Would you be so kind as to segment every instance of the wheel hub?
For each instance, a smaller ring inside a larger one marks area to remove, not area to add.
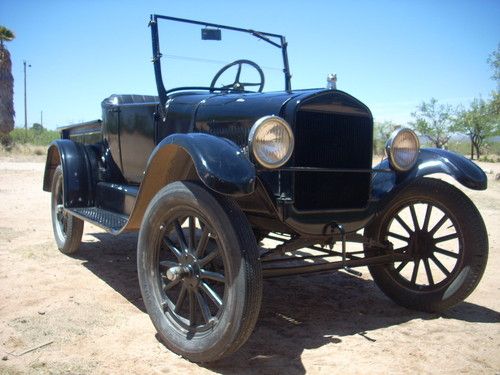
[[[409,248],[410,246],[410,252],[414,257],[418,259],[422,259],[430,257],[433,253],[434,246],[434,242],[433,235],[427,231],[423,230],[418,230],[411,234],[410,239]]]
[[[167,278],[171,281],[176,281],[185,277],[189,275],[190,271],[189,267],[185,266],[175,266],[170,268],[169,268],[166,273]]]
[[[200,269],[197,258],[191,254],[185,254],[181,259],[179,265],[171,267],[167,270],[166,275],[167,279],[171,281],[183,281],[187,287],[193,288],[197,288],[199,284],[200,278]]]

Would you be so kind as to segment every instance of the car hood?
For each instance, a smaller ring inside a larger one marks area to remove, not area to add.
[[[259,118],[269,115],[281,116],[293,126],[296,111],[303,105],[316,111],[361,114],[371,116],[368,108],[362,103],[348,94],[338,90],[310,89],[287,92],[251,93],[234,93],[218,94],[202,92],[184,92],[171,96],[166,105],[167,114],[166,119],[169,132],[183,133],[194,132],[202,132],[230,139],[241,147],[245,146],[250,128]]]

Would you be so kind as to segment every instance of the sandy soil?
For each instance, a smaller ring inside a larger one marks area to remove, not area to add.
[[[166,350],[158,341],[141,299],[135,266],[136,234],[114,237],[87,223],[81,251],[72,258],[59,253],[53,242],[49,211],[49,194],[41,191],[43,168],[42,160],[16,162],[6,157],[0,157],[0,358],[0,374],[30,373],[36,374],[139,373],[144,374],[167,373],[202,374],[206,373],[313,374],[350,373],[500,373],[500,257],[500,233],[499,228],[500,182],[493,179],[500,170],[500,164],[482,164],[484,168],[490,169],[488,190],[484,192],[466,191],[480,209],[489,230],[490,256],[488,267],[480,285],[467,301],[441,315],[418,313],[395,305],[374,286],[365,268],[360,278],[339,272],[310,276],[299,276],[265,281],[261,315],[253,335],[240,351],[219,363],[203,366],[191,363]]]

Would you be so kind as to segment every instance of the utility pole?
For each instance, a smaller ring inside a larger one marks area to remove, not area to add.
[[[23,61],[24,69],[24,107],[25,127],[25,133],[27,137],[27,128],[28,130],[27,123],[27,95],[26,88],[27,64],[25,60]],[[29,65],[28,63],[28,67],[31,67],[30,63]]]
[[[41,116],[40,119],[41,120],[40,123],[42,126],[43,129],[43,111],[42,109],[40,116]]]

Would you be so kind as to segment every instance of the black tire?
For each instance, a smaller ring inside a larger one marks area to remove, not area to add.
[[[65,254],[74,254],[79,248],[83,232],[84,222],[80,219],[75,217],[65,210],[63,206],[63,174],[61,166],[58,166],[54,172],[51,188],[51,209],[52,225],[55,239],[58,249]]]
[[[488,239],[486,229],[480,214],[470,199],[458,189],[440,180],[429,178],[422,178],[407,186],[395,196],[381,215],[365,229],[365,235],[381,243],[392,242],[394,252],[408,255],[408,260],[389,264],[369,266],[369,270],[376,284],[387,296],[402,306],[426,312],[440,312],[462,301],[471,294],[480,281],[487,263],[488,249]],[[366,248],[367,256],[376,255],[378,251]]]
[[[194,362],[208,362],[216,360],[237,350],[248,338],[252,332],[259,314],[262,292],[262,278],[257,246],[250,225],[241,210],[231,200],[210,192],[205,188],[190,182],[174,182],[161,189],[150,203],[143,218],[138,240],[138,274],[141,291],[147,311],[163,343],[172,351]]]

